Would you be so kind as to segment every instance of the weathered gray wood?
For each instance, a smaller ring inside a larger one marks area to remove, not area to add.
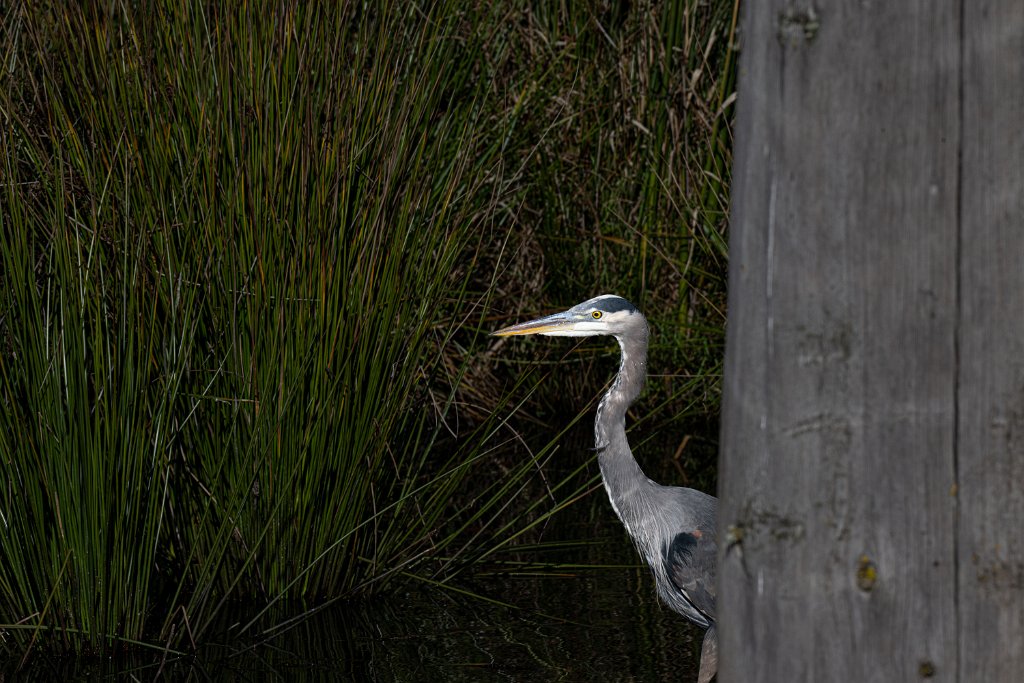
[[[961,312],[958,443],[960,663],[963,681],[1024,681],[1024,133],[1024,3],[1020,2],[964,2],[964,40],[961,289]]]
[[[720,681],[839,681],[980,680],[958,673],[958,605],[957,504],[957,440],[958,357],[960,249],[970,236],[960,234],[961,1],[876,2],[763,0],[744,3],[739,106],[730,254],[730,293],[720,483]]]

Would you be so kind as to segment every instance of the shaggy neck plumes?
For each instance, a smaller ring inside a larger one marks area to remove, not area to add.
[[[640,340],[626,342],[620,341],[621,354],[620,369],[611,387],[601,400],[598,406],[595,424],[596,447],[601,451],[620,438],[625,441],[625,412],[638,396],[643,386],[646,375],[647,337],[646,328]]]
[[[645,495],[645,485],[650,483],[633,456],[628,444],[625,431],[625,412],[640,393],[646,376],[647,329],[644,323],[643,333],[628,341],[619,340],[622,356],[618,375],[598,406],[595,424],[595,435],[598,458],[604,484],[614,509],[635,539],[634,520],[622,516],[625,510],[638,510],[641,506],[625,504],[627,499]]]

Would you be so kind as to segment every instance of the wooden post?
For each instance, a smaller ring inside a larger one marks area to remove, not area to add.
[[[962,149],[959,277],[960,289],[958,393],[958,599],[959,629],[957,646],[962,681],[1024,681],[1024,2],[965,2],[963,28]]]
[[[883,2],[761,0],[744,3],[730,254],[730,289],[720,481],[719,624],[721,681],[1024,681],[1024,4],[1018,0]]]

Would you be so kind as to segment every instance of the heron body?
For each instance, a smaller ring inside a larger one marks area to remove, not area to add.
[[[579,304],[565,311],[498,330],[493,334],[501,336],[536,334],[552,336],[582,336],[611,335],[617,339],[621,350],[620,369],[612,385],[599,404],[595,420],[595,439],[602,479],[613,509],[653,572],[659,597],[668,606],[702,628],[707,629],[702,647],[699,683],[709,682],[717,670],[717,639],[715,611],[716,523],[716,498],[693,489],[660,485],[646,476],[634,457],[628,443],[625,428],[626,411],[639,395],[647,374],[648,327],[645,317],[630,303],[617,295],[602,295]]]

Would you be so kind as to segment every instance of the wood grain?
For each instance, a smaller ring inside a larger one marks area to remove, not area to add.
[[[1024,681],[1024,178],[1024,2],[973,2],[964,4],[963,134],[960,283],[961,291],[958,426],[959,655],[962,681]]]
[[[963,551],[957,551],[964,516],[955,493],[962,456],[964,384],[960,271],[966,267],[961,220],[962,30],[960,2],[745,2],[730,253],[730,288],[720,482],[720,681],[826,681],[983,680],[961,676],[959,642]]]

